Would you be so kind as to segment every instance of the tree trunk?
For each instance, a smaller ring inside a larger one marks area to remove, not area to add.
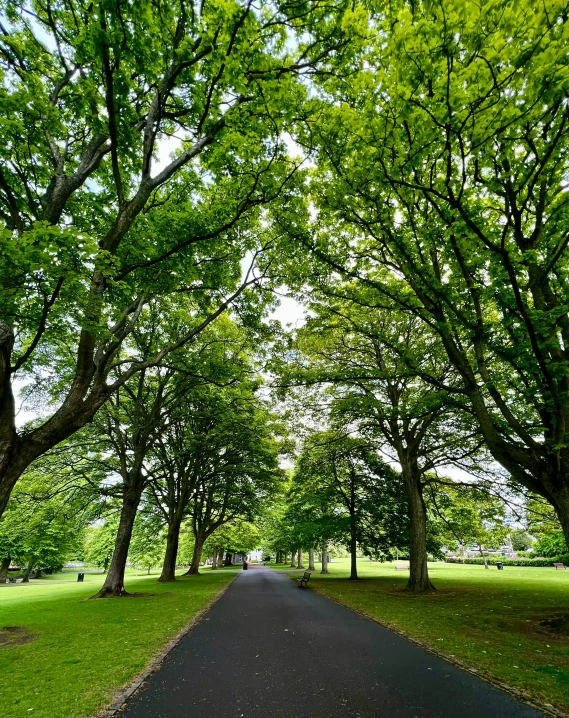
[[[565,471],[559,481],[551,489],[547,498],[554,507],[562,528],[566,544],[569,548],[569,479]]]
[[[16,416],[14,395],[11,381],[12,375],[10,368],[14,339],[11,327],[0,319],[0,519],[4,513],[13,489],[20,477],[33,462],[49,450],[71,436],[91,420],[100,404],[95,401],[89,406],[81,399],[73,405],[70,392],[61,406],[48,420],[24,437],[18,435],[15,420]]]
[[[402,473],[408,501],[408,513],[410,521],[410,576],[405,590],[418,593],[435,590],[429,579],[428,572],[426,544],[426,509],[419,477],[404,469]]]
[[[25,447],[18,448],[18,439],[14,429],[13,435],[11,432],[9,437],[0,428],[0,519],[5,510],[14,487],[19,479],[30,464],[44,452],[40,450],[33,450],[37,448],[33,445],[29,451],[25,451]],[[0,423],[4,420],[0,413]],[[10,442],[13,437],[14,443]]]
[[[29,582],[32,571],[34,566],[34,562],[30,562],[25,570],[22,582],[25,583]]]
[[[202,552],[206,537],[197,536],[195,540],[193,555],[190,567],[188,571],[183,576],[200,575],[199,570]]]
[[[302,560],[302,549],[299,549],[298,552],[298,556],[297,567],[298,569],[302,569],[304,568]]]
[[[175,581],[175,573],[181,524],[181,518],[174,517],[168,528],[167,541],[162,570],[158,582],[171,582]]]
[[[212,563],[212,570],[217,570],[217,558],[218,552],[217,548],[213,548]]]
[[[292,568],[296,568],[295,561],[296,553],[297,552],[293,550],[291,554],[291,562],[290,567]]]
[[[310,547],[309,552],[309,563],[308,570],[311,571],[315,571],[315,558],[314,549]]]
[[[3,559],[0,565],[0,584],[7,582],[8,572],[11,561],[10,557],[8,557]]]
[[[356,518],[352,514],[350,524],[350,580],[358,580],[357,565],[357,547]]]
[[[225,550],[221,549],[219,551],[217,563],[217,567],[219,568],[223,568],[224,562],[224,551]]]
[[[322,552],[321,561],[321,565],[322,567],[321,574],[328,574],[328,564],[327,541],[323,541],[321,547],[321,554]]]
[[[142,483],[139,489],[132,489],[125,491],[112,560],[102,588],[93,598],[99,598],[116,597],[128,595],[124,586],[124,578],[128,553],[135,519],[142,492]]]

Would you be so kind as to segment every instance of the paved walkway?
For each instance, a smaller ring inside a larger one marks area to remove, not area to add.
[[[241,573],[207,615],[172,651],[161,668],[129,703],[122,715],[126,718],[268,718],[273,716],[295,718],[542,718],[544,714],[523,704],[471,674],[464,672],[394,633],[309,590],[301,590],[283,573],[260,567]]]

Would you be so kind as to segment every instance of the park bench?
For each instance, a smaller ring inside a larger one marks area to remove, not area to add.
[[[409,566],[408,564],[398,563],[394,563],[394,566],[395,570],[409,570]]]
[[[562,563],[555,563],[553,564],[556,570],[558,569],[562,569],[566,570],[567,567]]]
[[[310,572],[305,572],[302,577],[298,578],[297,580],[299,583],[299,587],[301,588],[305,588],[310,578],[311,574]]]

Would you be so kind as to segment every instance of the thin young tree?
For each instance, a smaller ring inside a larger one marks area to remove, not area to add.
[[[352,437],[342,432],[333,430],[325,432],[317,432],[307,439],[298,460],[295,471],[295,484],[312,494],[317,493],[326,498],[329,513],[338,521],[343,519],[344,529],[350,552],[350,579],[358,579],[357,564],[358,535],[360,522],[369,505],[369,499],[372,494],[391,494],[396,484],[395,472],[388,465],[381,461],[367,442],[362,439]]]

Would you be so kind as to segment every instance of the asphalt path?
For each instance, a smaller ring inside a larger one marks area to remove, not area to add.
[[[131,699],[121,714],[126,718],[270,718],[274,716],[294,718],[369,718],[542,718],[545,714],[519,702],[503,691],[429,653],[410,641],[310,590],[299,589],[285,574],[267,568],[259,567],[241,572],[204,618],[170,653],[161,667]]]

